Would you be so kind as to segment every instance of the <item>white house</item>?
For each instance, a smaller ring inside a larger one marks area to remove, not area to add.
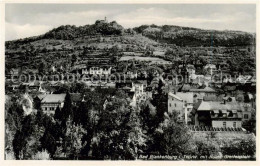
[[[40,98],[41,102],[41,107],[44,113],[48,114],[49,115],[54,114],[57,107],[59,106],[60,110],[64,105],[64,102],[66,94],[48,94],[44,95],[39,95],[38,97]]]
[[[178,119],[183,122],[184,121],[187,125],[191,120],[189,117],[191,112],[193,108],[193,93],[185,93],[179,92],[175,93],[169,92],[168,95],[168,113],[171,114],[174,112],[177,112],[179,115]]]
[[[82,74],[86,74],[97,75],[110,75],[111,73],[111,71],[112,67],[89,67],[91,68],[86,68],[82,69]]]

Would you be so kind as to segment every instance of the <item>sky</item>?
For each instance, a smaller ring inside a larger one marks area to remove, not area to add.
[[[93,24],[97,20],[103,19],[106,17],[109,22],[114,20],[124,27],[126,28],[130,28],[146,24],[167,25],[174,25],[192,27],[205,29],[226,30],[236,30],[256,33],[256,6],[253,4],[158,4],[94,4],[6,4],[5,9],[5,25],[6,29],[5,38],[6,41],[18,39],[33,36],[41,35],[52,29],[62,25],[73,25],[80,26],[88,24]]]

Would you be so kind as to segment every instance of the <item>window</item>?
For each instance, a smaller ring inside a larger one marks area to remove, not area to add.
[[[175,102],[175,106],[176,108],[176,104]]]
[[[45,107],[46,112],[47,111],[47,107]]]
[[[223,127],[226,128],[226,122],[223,122]]]
[[[233,122],[233,127],[236,128],[236,122]]]
[[[244,114],[244,119],[248,119],[249,118],[248,114]]]
[[[169,107],[171,107],[171,103],[170,102]]]

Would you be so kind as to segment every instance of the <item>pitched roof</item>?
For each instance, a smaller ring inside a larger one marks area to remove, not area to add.
[[[43,103],[57,103],[64,102],[66,94],[47,94],[43,97],[42,102]]]
[[[204,111],[221,110],[242,110],[241,106],[238,103],[232,102],[231,103],[227,102],[224,104],[220,102],[216,101],[202,101],[199,106],[198,105],[197,111]]]
[[[171,92],[169,92],[168,95],[172,97],[177,99],[178,100],[182,101],[182,99],[176,95]]]
[[[178,92],[177,91],[176,96],[180,97],[180,98],[188,103],[193,103],[193,93],[186,93]]]

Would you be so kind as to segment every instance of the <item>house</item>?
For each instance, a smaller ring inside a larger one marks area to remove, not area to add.
[[[233,100],[235,98],[232,98],[232,100],[224,100],[220,102],[221,101],[203,101],[202,99],[197,103],[194,106],[193,112],[194,118],[194,122],[195,126],[206,126],[228,128],[241,128],[242,124],[243,113],[243,109],[239,103]]]
[[[64,102],[66,94],[46,94],[44,95],[38,95],[38,96],[41,100],[41,107],[44,113],[49,114],[47,115],[52,115],[54,114],[57,107],[62,108],[64,106]]]
[[[200,89],[199,88],[195,89],[190,89],[189,93],[190,92],[191,92],[195,95],[193,96],[194,98],[194,103],[196,103],[200,97],[201,98],[202,98],[206,96],[216,95],[216,91],[210,87],[206,86],[204,88]]]
[[[213,75],[213,72],[217,70],[217,69],[216,65],[212,64],[208,64],[204,67],[204,71],[205,70],[207,74],[212,75]]]
[[[134,97],[137,103],[142,102],[140,101],[145,101],[146,99],[146,93],[144,92],[147,84],[144,83],[146,82],[138,81],[134,81],[136,82],[132,82],[132,87],[130,91],[133,92],[134,92]]]
[[[175,111],[179,113],[180,114],[184,113],[183,112],[184,106],[183,100],[175,94],[171,92],[169,92],[168,95],[168,113],[172,114]]]
[[[112,67],[104,67],[106,66],[101,67],[93,66],[94,67],[83,68],[82,70],[82,74],[98,75],[110,75],[111,73],[111,71]]]
[[[193,93],[187,93],[179,92],[175,93],[169,92],[168,95],[168,113],[171,114],[174,112],[177,112],[179,115],[178,120],[186,123],[187,124],[191,122],[191,119],[189,118],[192,110],[193,110]]]
[[[20,72],[18,68],[12,68],[8,71],[6,71],[5,76],[7,80],[11,79],[16,78],[18,79],[19,73]]]

